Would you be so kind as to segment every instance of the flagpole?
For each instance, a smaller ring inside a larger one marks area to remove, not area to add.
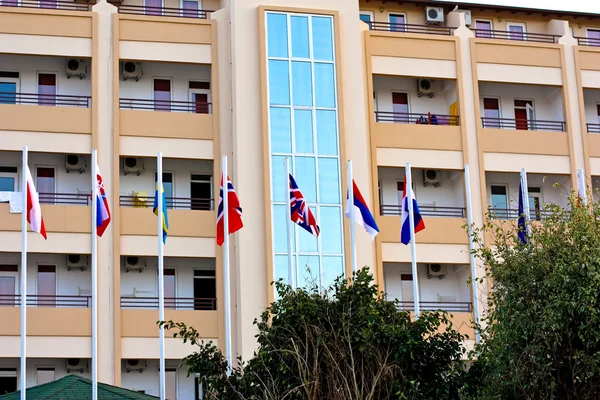
[[[162,153],[158,151],[157,158],[157,201],[158,221],[157,225],[158,241],[158,273],[159,321],[164,321],[164,264],[163,249],[164,245],[163,238],[163,188],[162,165]],[[166,373],[165,369],[164,326],[159,326],[159,350],[160,358],[159,363],[160,399],[165,400],[166,396],[165,385],[165,379]]]
[[[479,308],[479,300],[477,282],[476,262],[475,261],[473,233],[473,217],[470,181],[470,174],[469,165],[465,163],[464,168],[465,190],[467,210],[467,220],[469,241],[471,276],[471,281],[473,300],[473,305],[474,319],[477,327],[475,334],[476,343],[480,344],[480,334],[479,325],[480,321]]]
[[[531,232],[530,223],[530,210],[528,192],[528,186],[526,169],[522,167],[521,174],[521,183],[523,202],[523,214],[524,212],[526,231],[527,237],[529,237]]]
[[[350,227],[351,249],[351,261],[353,275],[357,271],[356,250],[355,223],[354,197],[353,188],[353,179],[352,160],[347,160],[347,182],[348,198],[347,200],[349,205],[348,208],[350,212]]]
[[[227,368],[227,374],[231,375],[232,363],[231,336],[230,281],[229,248],[229,222],[228,195],[229,193],[227,167],[227,155],[222,155],[222,190],[223,194],[222,198],[223,210],[223,231],[224,235],[223,248],[223,265],[224,293],[225,297],[224,301],[225,315],[225,355],[228,367]]]
[[[285,189],[286,189],[284,193],[286,201],[286,223],[287,239],[288,261],[288,284],[293,288],[291,289],[296,289],[297,285],[294,278],[294,274],[293,253],[292,254],[293,244],[292,242],[293,238],[292,233],[290,199],[290,184],[289,178],[290,172],[289,161],[289,157],[285,157]]]
[[[98,343],[97,310],[97,193],[97,151],[95,148],[92,152],[91,169],[92,167],[92,181],[91,204],[92,213],[91,258],[91,270],[92,290],[91,295],[92,299],[92,400],[98,400]]]
[[[406,180],[406,193],[408,206],[409,216],[410,237],[411,251],[412,265],[413,285],[414,305],[415,319],[418,319],[420,314],[419,305],[420,301],[417,264],[416,254],[415,231],[413,198],[412,185],[411,164],[406,162],[405,172]]]
[[[587,198],[585,180],[585,176],[582,168],[578,168],[580,169],[577,169],[577,174],[578,186],[579,196],[581,199],[583,205],[587,205]]]
[[[20,372],[20,400],[26,400],[26,336],[27,306],[26,302],[27,286],[27,214],[28,210],[27,199],[27,180],[28,158],[28,147],[24,145],[22,159],[22,180],[21,184],[22,194],[21,241],[22,242],[21,259],[20,283],[21,313],[21,332],[20,355],[21,359]]]

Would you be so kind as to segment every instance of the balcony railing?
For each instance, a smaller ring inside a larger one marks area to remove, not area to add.
[[[81,193],[77,194],[67,193],[38,193],[40,203],[43,204],[68,205],[90,205],[91,201],[91,192],[89,193]]]
[[[450,27],[445,27],[426,25],[404,24],[384,22],[380,22],[370,21],[369,26],[370,30],[377,31],[385,31],[405,33],[430,34],[439,35],[443,35],[450,36],[454,28]]]
[[[48,9],[74,10],[83,11],[89,11],[89,6],[88,2],[81,2],[49,0],[42,0],[38,1],[32,0],[0,0],[0,6],[5,7],[39,8]]]
[[[26,298],[28,307],[43,307],[66,308],[91,308],[91,296],[79,296],[57,295],[27,295]],[[0,294],[0,306],[21,306],[21,296],[18,294],[12,295]]]
[[[600,133],[600,124],[596,124],[588,123],[587,126],[587,132],[590,133]]]
[[[534,33],[493,30],[479,29],[474,30],[476,38],[500,39],[504,40],[523,41],[546,43],[557,43],[560,36],[557,35]]]
[[[488,211],[492,219],[507,220],[514,220],[518,219],[520,215],[518,209],[506,208],[499,208],[489,207]],[[553,214],[553,212],[549,210],[530,210],[530,219],[539,221],[547,218]]]
[[[166,309],[189,310],[216,310],[216,298],[169,298],[164,298],[164,305]],[[123,296],[121,299],[121,308],[153,309],[158,309],[159,303],[158,297],[129,297]]]
[[[26,93],[0,92],[0,104],[28,104],[46,106],[60,106],[75,107],[90,108],[91,96],[58,95],[50,94]]]
[[[405,113],[393,112],[375,111],[375,122],[387,122],[409,124],[440,125],[448,125],[455,126],[459,125],[459,117],[455,115],[449,115],[429,113]]]
[[[418,204],[419,210],[422,216],[439,217],[466,218],[466,209],[461,207],[450,207],[426,205],[422,205]],[[380,205],[380,211],[382,216],[400,216],[402,212],[402,207],[398,205]]]
[[[594,47],[600,46],[600,38],[577,37],[576,37],[575,37],[577,40],[579,45],[584,46],[596,46]]]
[[[206,10],[160,7],[147,6],[143,5],[130,5],[122,4],[118,6],[119,13],[126,14],[146,15],[157,16],[179,17],[192,18],[207,19],[209,14],[213,11]]]
[[[421,311],[438,311],[438,310],[450,312],[472,312],[472,303],[468,302],[430,302],[422,301],[418,303]],[[398,306],[401,311],[414,311],[414,301],[400,301]]]
[[[214,210],[214,199],[191,198],[165,197],[167,208],[174,209],[201,210]],[[154,196],[120,196],[120,206],[123,207],[144,208],[153,207],[154,201]]]
[[[203,103],[183,101],[171,101],[161,100],[143,99],[121,98],[120,101],[120,108],[123,109],[148,110],[164,112],[180,112],[204,114],[212,114],[212,103]]]
[[[548,131],[565,132],[565,121],[534,120],[518,119],[498,118],[482,117],[482,127],[485,128],[508,129],[515,130],[539,130]]]

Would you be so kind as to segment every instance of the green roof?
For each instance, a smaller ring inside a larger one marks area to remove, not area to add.
[[[43,400],[85,400],[92,399],[91,390],[92,384],[91,380],[74,375],[68,375],[60,379],[44,384],[32,387],[26,389],[26,395],[28,399]],[[154,400],[159,398],[157,397],[110,385],[98,382],[98,400]],[[20,390],[9,394],[0,395],[0,400],[19,400],[20,396]]]

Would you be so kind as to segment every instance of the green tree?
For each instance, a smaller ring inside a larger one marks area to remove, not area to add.
[[[397,303],[387,301],[381,296],[366,268],[354,274],[354,282],[350,284],[341,278],[323,295],[317,287],[294,290],[281,282],[277,282],[278,299],[256,320],[258,346],[252,358],[234,369],[230,377],[226,374],[227,364],[218,348],[211,343],[202,343],[195,329],[173,321],[163,322],[167,328],[176,331],[173,335],[198,346],[197,351],[183,359],[189,374],[199,374],[203,379],[207,399],[292,399],[321,400],[354,399],[458,399],[464,373],[462,358],[465,352],[461,342],[466,338],[454,330],[447,314],[442,312],[425,313],[416,321],[406,312],[399,311]]]
[[[484,262],[493,287],[489,294],[489,312],[485,320],[482,334],[483,344],[476,349],[477,360],[470,371],[475,381],[482,382],[474,397],[488,399],[580,399],[600,399],[600,224],[598,203],[585,207],[580,205],[577,198],[572,195],[569,200],[571,212],[552,205],[544,211],[551,215],[541,223],[534,223],[526,246],[517,240],[515,227],[500,226],[490,223],[474,236],[481,238],[486,231],[496,236],[494,245],[486,248],[482,246],[476,253]]]

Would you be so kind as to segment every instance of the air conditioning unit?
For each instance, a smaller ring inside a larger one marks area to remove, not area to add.
[[[143,172],[144,168],[144,164],[143,159],[139,158],[129,157],[125,157],[123,163],[124,174],[126,175],[130,173],[137,174],[138,176]]]
[[[67,255],[67,268],[69,271],[73,269],[78,269],[82,271],[86,270],[88,266],[88,260],[87,256],[78,254],[71,254]]]
[[[86,359],[74,358],[68,358],[66,361],[66,370],[68,373],[73,372],[78,372],[83,373],[88,371],[88,363]]]
[[[133,256],[126,256],[125,259],[125,268],[126,272],[137,270],[140,274],[146,266],[142,259],[139,258],[141,257]]]
[[[78,59],[67,59],[66,64],[66,74],[68,79],[71,77],[78,77],[82,79],[86,76],[88,71],[87,66],[84,60]]]
[[[134,371],[141,373],[143,372],[146,367],[147,369],[147,364],[146,360],[132,359],[126,359],[125,362],[125,371],[128,373]]]
[[[68,173],[71,171],[77,171],[80,173],[86,172],[87,164],[85,157],[79,155],[69,154],[65,158],[65,164],[66,172]]]
[[[457,12],[463,13],[465,18],[465,22],[466,26],[470,26],[472,23],[472,19],[471,12],[470,10],[458,9]]]
[[[434,87],[434,83],[433,80],[429,79],[419,79],[417,80],[418,88],[418,97],[427,96],[431,98],[435,97],[435,93],[436,91]]]
[[[428,279],[435,277],[442,279],[446,276],[447,271],[447,267],[446,265],[438,264],[428,264]]]
[[[426,7],[426,24],[429,25],[439,25],[444,22],[444,11],[442,7]]]
[[[122,76],[124,81],[129,79],[133,79],[137,82],[142,77],[143,73],[142,64],[139,62],[127,61],[123,63],[122,70]]]
[[[423,186],[433,185],[434,187],[438,187],[441,185],[442,179],[441,175],[441,171],[437,170],[429,169],[427,169],[423,171]]]

